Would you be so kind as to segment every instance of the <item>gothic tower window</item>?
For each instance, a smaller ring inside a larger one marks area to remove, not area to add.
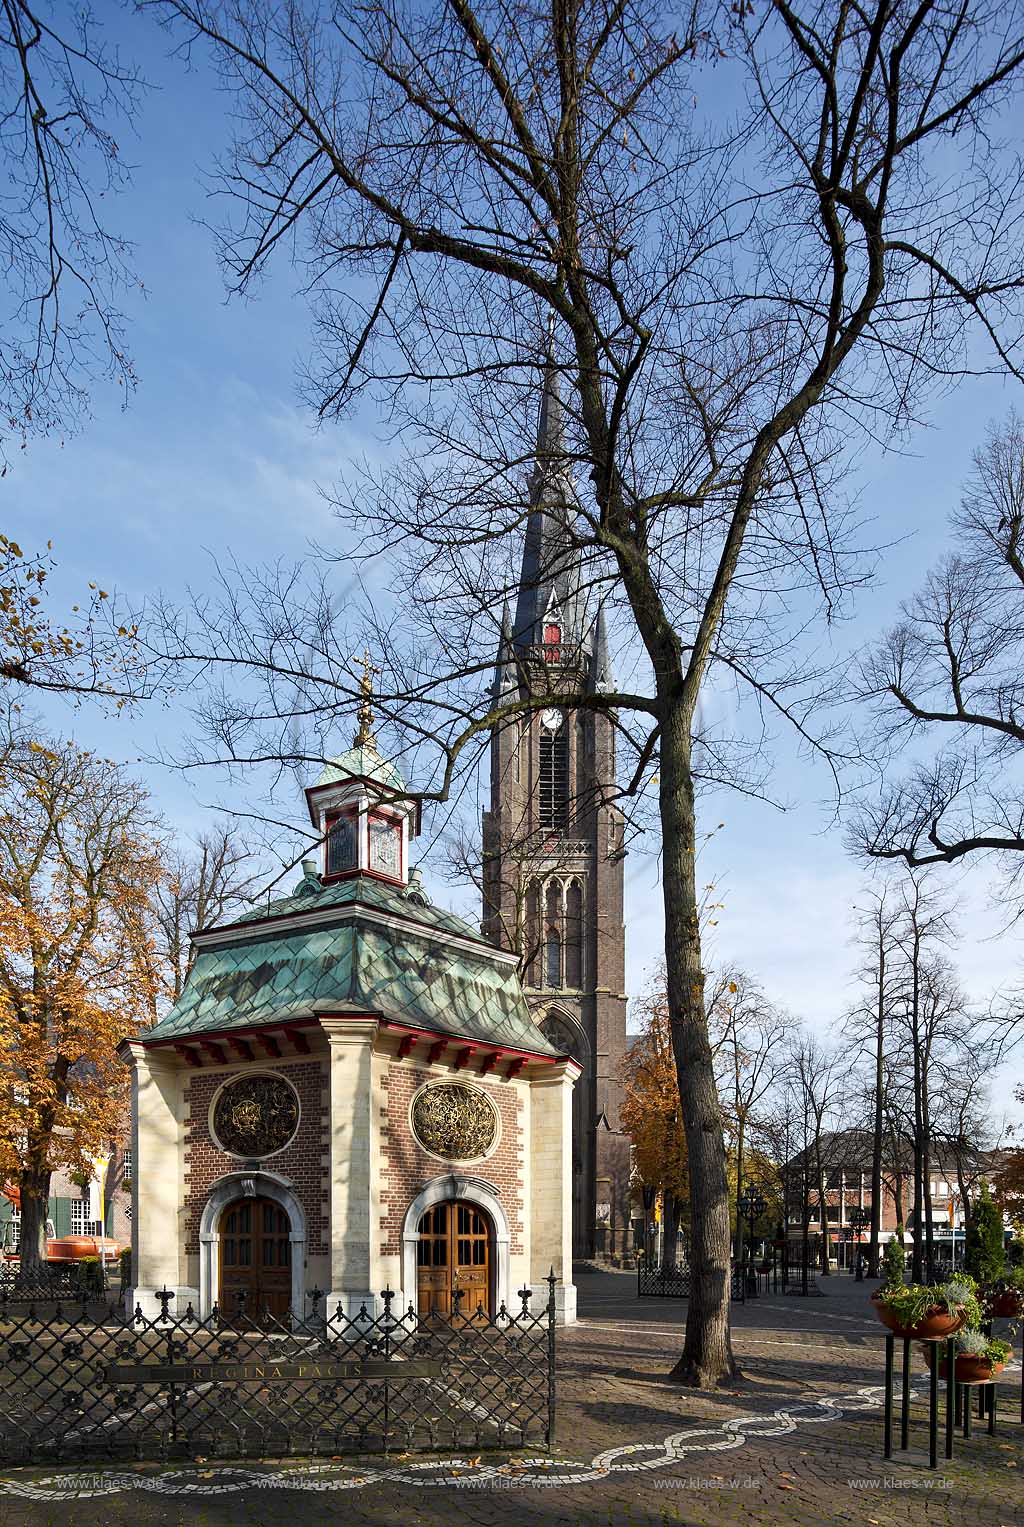
[[[527,888],[525,897],[524,938],[523,956],[525,964],[525,984],[535,987],[540,985],[540,919],[539,910],[540,892],[538,882],[532,881]]]
[[[562,888],[559,881],[550,881],[546,887],[545,898],[544,985],[557,990],[562,987],[562,932],[563,910]]]
[[[577,989],[583,986],[582,965],[583,896],[582,885],[578,879],[573,879],[567,888],[565,902],[564,977],[564,983],[567,988]]]
[[[568,825],[569,805],[569,750],[568,727],[560,716],[557,730],[553,730],[547,723],[548,714],[546,711],[540,731],[539,753],[539,825],[543,828],[563,829]]]

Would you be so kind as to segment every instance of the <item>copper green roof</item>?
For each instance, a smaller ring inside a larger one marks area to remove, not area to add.
[[[304,882],[298,894],[273,902],[231,927],[212,931],[201,947],[177,1004],[146,1037],[146,1043],[297,1020],[323,1010],[369,1013],[416,1028],[536,1053],[556,1054],[529,1013],[513,963],[497,958],[494,950],[460,918],[409,898],[402,890],[361,875],[318,890],[315,881]]]
[[[403,793],[406,788],[405,781],[396,766],[382,757],[374,745],[357,743],[345,753],[326,764],[316,783],[317,787],[340,782],[351,777],[359,777],[377,780],[392,790]]]

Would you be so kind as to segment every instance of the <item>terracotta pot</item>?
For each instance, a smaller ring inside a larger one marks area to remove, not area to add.
[[[1001,1318],[1014,1318],[1020,1315],[1024,1306],[1024,1297],[1018,1290],[1011,1288],[1002,1290],[991,1291],[985,1295],[985,1302],[989,1316]]]
[[[954,1376],[958,1383],[988,1383],[1001,1372],[1005,1366],[1005,1361],[993,1362],[984,1357],[960,1353],[955,1358]],[[928,1342],[923,1347],[927,1365],[930,1369],[933,1363],[936,1344]],[[939,1377],[945,1379],[947,1375],[947,1365],[944,1353],[939,1362]]]
[[[934,1340],[940,1339],[956,1333],[964,1326],[967,1317],[963,1312],[953,1315],[937,1306],[931,1306],[921,1321],[910,1327],[902,1326],[895,1312],[879,1298],[881,1291],[876,1291],[870,1296],[875,1312],[881,1323],[898,1336]]]

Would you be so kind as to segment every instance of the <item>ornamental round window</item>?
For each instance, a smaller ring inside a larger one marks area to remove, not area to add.
[[[227,1083],[217,1098],[213,1113],[213,1132],[224,1151],[245,1158],[256,1158],[273,1154],[287,1145],[296,1132],[299,1118],[298,1099],[292,1087],[278,1076],[258,1075],[251,1077],[241,1077]]]
[[[439,1083],[427,1087],[417,1094],[412,1105],[412,1128],[418,1142],[432,1154],[453,1161],[474,1160],[486,1155],[495,1143],[498,1126],[496,1111],[486,1096],[475,1088],[457,1083]]]

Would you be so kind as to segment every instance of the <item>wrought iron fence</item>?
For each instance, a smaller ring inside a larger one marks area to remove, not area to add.
[[[23,1272],[19,1262],[0,1263],[0,1299],[9,1305],[22,1304],[60,1299],[77,1299],[85,1286],[98,1287],[98,1281],[94,1276],[92,1268],[80,1263],[44,1263],[31,1272]]]
[[[518,1311],[463,1312],[458,1294],[451,1314],[395,1312],[392,1291],[383,1291],[381,1314],[327,1312],[316,1289],[303,1316],[249,1315],[243,1294],[231,1315],[215,1307],[209,1319],[200,1322],[191,1306],[176,1316],[169,1311],[174,1295],[162,1290],[160,1316],[130,1315],[85,1293],[75,1304],[49,1300],[22,1309],[0,1293],[0,1361],[4,1374],[4,1402],[0,1410],[0,1463],[78,1459],[243,1457],[550,1446],[554,1439],[554,1276],[545,1310],[531,1313],[529,1290],[520,1291]]]
[[[691,1291],[691,1268],[683,1263],[670,1268],[648,1265],[646,1258],[639,1258],[637,1272],[638,1279],[637,1294],[641,1297],[689,1298]],[[730,1299],[743,1302],[746,1297],[754,1297],[753,1292],[746,1292],[742,1270],[734,1267],[731,1272],[730,1283]]]

